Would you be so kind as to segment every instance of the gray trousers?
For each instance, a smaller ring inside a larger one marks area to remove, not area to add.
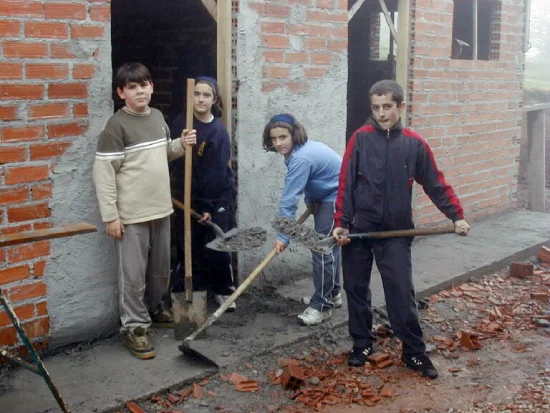
[[[125,232],[121,240],[115,240],[116,256],[118,271],[119,301],[119,314],[121,322],[121,331],[134,329],[140,326],[148,329],[151,324],[150,313],[157,310],[168,290],[170,267],[170,216],[147,222],[125,225]]]
[[[339,293],[341,289],[340,278],[340,265],[341,247],[335,246],[330,255],[326,255],[315,252],[312,252],[313,273],[313,280],[315,291],[311,298],[309,306],[319,311],[329,310],[334,307],[331,299]],[[314,226],[316,232],[325,236],[331,236],[334,224],[334,202],[321,202],[314,218]]]

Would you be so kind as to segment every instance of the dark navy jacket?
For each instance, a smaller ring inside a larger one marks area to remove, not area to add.
[[[432,152],[427,142],[412,130],[402,127],[400,123],[390,130],[383,130],[373,120],[353,134],[346,148],[339,179],[339,187],[336,204],[335,226],[352,229],[356,232],[383,230],[409,229],[414,227],[412,215],[412,187],[414,181],[418,182],[437,207],[453,222],[463,218],[463,209],[451,186],[446,182],[443,174],[438,168]]]
[[[191,192],[192,206],[196,211],[202,214],[206,212],[213,214],[222,203],[227,202],[227,197],[233,197],[234,185],[232,172],[228,164],[230,160],[231,150],[230,139],[227,131],[220,119],[216,117],[209,123],[200,122],[195,116],[193,126],[197,133],[197,142],[193,149],[192,180],[192,188]],[[183,200],[185,163],[184,156],[171,163],[172,185],[172,191],[176,198]],[[171,128],[171,137],[180,137],[185,125],[185,113],[175,118]]]

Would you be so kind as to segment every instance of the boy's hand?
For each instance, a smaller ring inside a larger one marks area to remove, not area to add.
[[[122,235],[125,233],[124,226],[119,218],[115,220],[107,223],[106,224],[106,231],[108,235],[116,239],[122,239]]]
[[[190,130],[184,129],[182,133],[182,145],[195,145],[196,143],[196,130],[194,129]]]
[[[338,227],[336,227],[333,231],[332,235],[335,240],[336,240],[338,245],[343,246],[349,244],[352,240],[345,236],[349,234],[349,230],[344,228]]]
[[[465,220],[461,219],[463,220],[458,220],[454,222],[455,228],[455,233],[458,235],[465,236],[469,233],[470,227],[469,225]]]
[[[284,243],[278,239],[275,239],[273,243],[273,248],[276,249],[277,253],[281,253],[282,252],[287,248],[287,244]]]
[[[211,214],[207,212],[204,212],[202,216],[202,219],[199,220],[199,223],[203,223],[209,221],[211,221]]]

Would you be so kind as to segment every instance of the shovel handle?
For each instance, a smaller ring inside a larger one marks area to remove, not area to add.
[[[206,222],[201,222],[202,225],[207,226],[213,229],[217,237],[225,238],[224,237],[225,233],[224,232],[218,225],[211,221],[204,221]],[[172,203],[177,207],[180,209],[185,211],[185,205],[176,199],[172,197]],[[198,221],[202,220],[204,218],[190,207],[190,212],[192,217]]]
[[[192,146],[186,144],[185,147],[184,194],[184,252],[185,274],[185,289],[186,299],[189,303],[193,301],[192,261],[191,240],[191,213],[190,209],[191,201],[191,186],[192,182],[191,178],[192,170]],[[186,129],[190,131],[193,127],[194,88],[195,84],[194,79],[187,79],[187,94],[186,117]]]
[[[360,239],[364,238],[373,239],[382,239],[402,237],[424,236],[433,235],[453,233],[455,232],[454,226],[447,226],[443,227],[426,228],[402,230],[384,231],[364,233],[359,233],[346,235],[346,237],[351,238],[355,238]]]

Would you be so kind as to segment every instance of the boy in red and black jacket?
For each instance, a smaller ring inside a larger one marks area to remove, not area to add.
[[[373,351],[374,337],[372,333],[373,316],[371,304],[370,277],[374,258],[381,274],[389,319],[395,334],[403,343],[402,359],[408,367],[430,378],[436,378],[438,373],[426,353],[416,305],[411,262],[411,248],[412,238],[399,238],[380,240],[356,240],[352,242],[346,235],[350,233],[409,229],[414,227],[411,204],[413,181],[419,183],[435,205],[455,224],[455,232],[460,235],[467,235],[470,227],[464,219],[463,210],[459,200],[437,166],[432,152],[428,144],[421,136],[401,125],[400,116],[406,105],[402,88],[393,80],[383,80],[373,85],[369,93],[373,118],[353,134],[346,148],[339,179],[333,235],[342,247],[342,258],[344,287],[348,301],[349,318],[348,327],[355,344],[347,359],[350,366],[362,366]]]

